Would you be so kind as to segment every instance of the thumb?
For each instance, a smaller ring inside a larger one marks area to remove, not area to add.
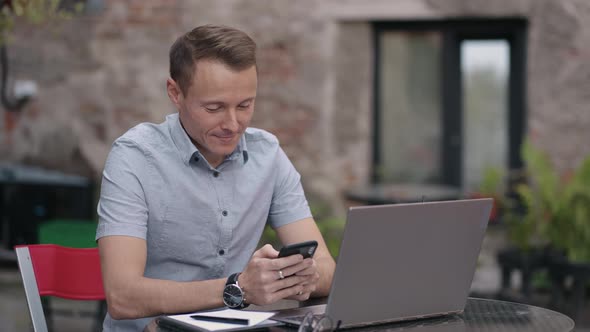
[[[268,244],[266,244],[254,253],[253,257],[265,258],[269,258],[273,259],[278,257],[278,251],[274,249],[272,245]]]

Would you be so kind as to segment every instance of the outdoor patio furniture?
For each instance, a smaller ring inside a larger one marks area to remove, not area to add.
[[[20,245],[15,247],[19,267],[24,285],[25,293],[32,320],[34,332],[48,332],[48,327],[42,305],[41,296],[54,296],[66,299],[77,300],[104,300],[105,296],[103,287],[98,248],[72,248],[49,244],[39,245]],[[96,324],[100,324],[104,315],[104,310],[98,310]]]

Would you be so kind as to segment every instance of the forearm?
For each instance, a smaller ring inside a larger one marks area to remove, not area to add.
[[[99,239],[98,244],[101,257],[101,267],[109,314],[115,319],[130,319],[153,316],[161,314],[189,312],[223,306],[222,297],[225,279],[183,282],[169,280],[155,279],[144,277],[145,266],[147,255],[146,243],[144,239],[124,236],[107,236]]]
[[[334,259],[330,256],[325,256],[315,259],[318,267],[319,278],[318,285],[315,291],[310,295],[316,297],[321,297],[328,296],[332,282],[334,272],[335,268],[335,264]]]
[[[123,284],[108,286],[105,290],[107,294],[108,313],[115,319],[130,319],[153,316],[163,314],[189,312],[223,306],[222,294],[226,279],[221,279],[187,282],[180,282],[168,280],[153,279],[142,277],[136,280],[131,279]]]

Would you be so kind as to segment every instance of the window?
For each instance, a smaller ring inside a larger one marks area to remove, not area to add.
[[[487,167],[513,169],[521,167],[519,151],[524,131],[525,99],[526,21],[522,19],[466,19],[462,20],[383,22],[374,22],[375,72],[373,182],[403,182],[452,185],[469,190],[477,187],[483,172]]]

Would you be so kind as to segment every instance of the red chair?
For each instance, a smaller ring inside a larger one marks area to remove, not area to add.
[[[77,300],[103,300],[103,304],[105,297],[101,273],[99,254],[97,248],[74,248],[64,247],[52,244],[42,244],[38,245],[20,245],[15,247],[18,263],[22,278],[33,325],[35,331],[48,331],[47,325],[40,296],[54,296],[66,299]],[[101,303],[101,308],[105,306]]]

